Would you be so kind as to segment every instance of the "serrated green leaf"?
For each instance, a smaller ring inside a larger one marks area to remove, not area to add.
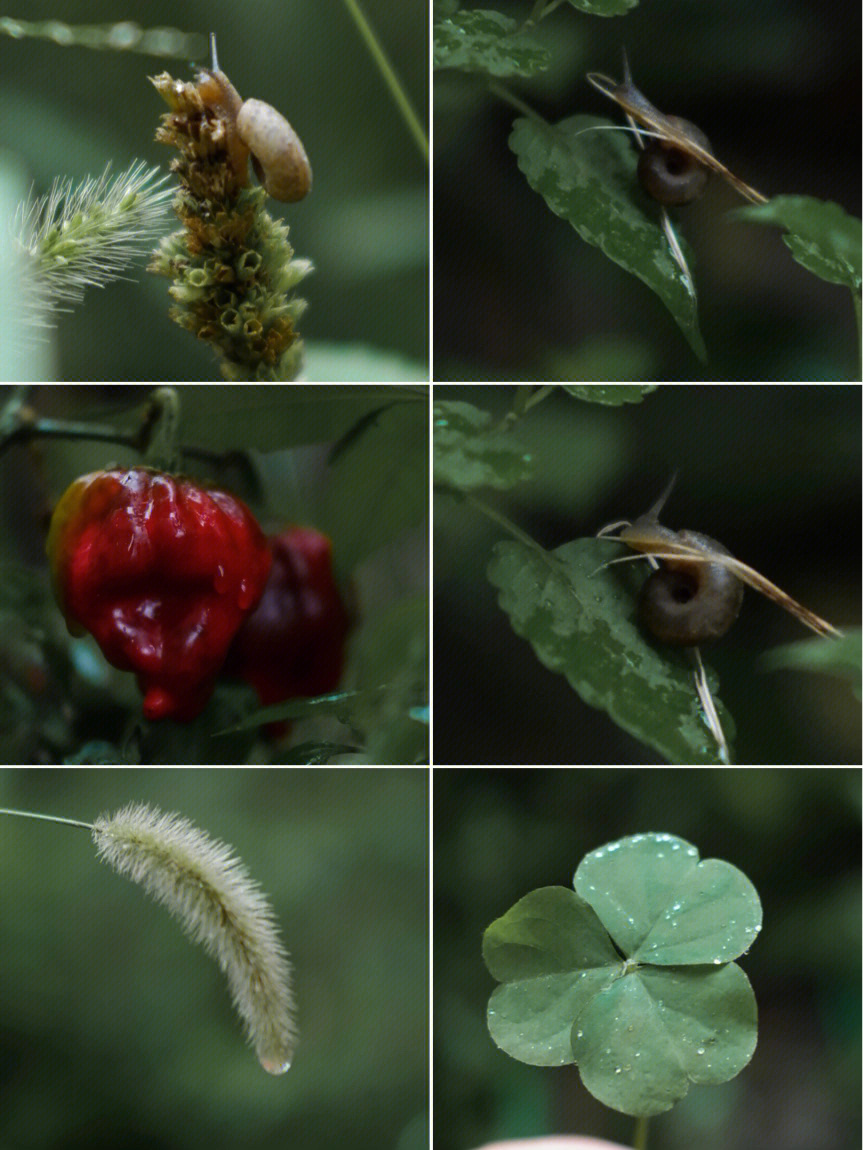
[[[661,227],[659,208],[640,190],[636,178],[637,157],[624,132],[603,130],[620,127],[601,117],[578,115],[552,126],[527,118],[516,120],[508,143],[531,187],[541,194],[553,212],[569,222],[583,239],[601,249],[609,258],[640,279],[658,295],[673,316],[697,357],[705,361],[707,352],[698,326],[697,301],[691,286],[674,259]],[[687,245],[681,242],[691,269],[693,262]]]
[[[787,229],[788,233],[782,237],[797,262],[817,276],[829,282],[844,285],[859,293],[861,289],[861,220],[847,214],[838,204],[804,196],[777,196],[766,204],[737,209],[730,214],[735,218],[758,224],[773,224]]]
[[[539,42],[519,30],[519,24],[513,19],[493,10],[463,10],[442,18],[436,17],[434,25],[434,68],[439,69],[455,69],[498,77],[520,76],[529,77],[547,68],[551,60],[550,53]]]
[[[656,390],[658,385],[641,384],[637,385],[585,385],[563,384],[563,389],[574,397],[590,402],[606,405],[621,405],[625,403],[640,403],[646,395]]]
[[[631,1115],[647,1116],[664,1112],[687,1093],[690,1084],[719,1084],[736,1075],[752,1057],[757,1039],[757,1012],[753,992],[743,971],[724,957],[743,953],[761,929],[761,910],[757,892],[744,874],[721,860],[698,861],[697,849],[674,835],[653,833],[630,836],[589,853],[575,872],[576,893],[561,887],[541,888],[525,896],[486,930],[482,955],[491,974],[501,983],[488,1000],[488,1027],[495,1044],[513,1057],[532,1065],[554,1066],[577,1062],[585,1087],[605,1104]],[[676,953],[675,965],[664,962]],[[663,944],[652,949],[651,938]]]
[[[433,416],[434,440],[434,481],[464,492],[484,486],[506,489],[531,476],[533,465],[530,453],[511,433],[497,428],[490,414],[464,402],[435,402]]]
[[[625,14],[637,5],[640,0],[567,0],[570,4],[578,10],[586,14],[607,17],[619,16]]]
[[[648,641],[635,623],[637,592],[647,572],[630,563],[599,570],[612,559],[620,557],[620,545],[608,539],[581,539],[548,553],[515,541],[497,544],[487,575],[500,592],[499,601],[517,634],[529,640],[542,664],[565,676],[584,701],[607,712],[618,725],[665,756],[671,762],[683,764],[721,763],[720,753],[701,712],[695,692],[691,666],[685,654]],[[708,670],[711,688],[729,744],[733,737],[733,725],[718,697],[715,676]]]

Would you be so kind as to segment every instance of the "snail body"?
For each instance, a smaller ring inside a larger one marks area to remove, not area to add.
[[[282,202],[298,202],[311,191],[312,176],[310,164],[299,137],[285,117],[269,104],[256,99],[243,100],[225,74],[217,66],[214,58],[214,68],[199,70],[198,91],[205,105],[217,113],[226,125],[229,157],[234,171],[247,177],[241,182],[248,183],[247,169],[250,156],[258,179],[271,197]]]
[[[649,575],[642,588],[638,604],[638,618],[643,627],[661,642],[678,646],[695,646],[718,639],[727,632],[738,617],[742,604],[744,584],[724,563],[709,561],[708,556],[730,556],[730,552],[707,535],[687,530],[676,532],[658,523],[658,514],[670,491],[670,485],[650,511],[622,529],[619,538],[631,548],[644,553],[664,555],[660,567]],[[675,550],[703,553],[705,560],[685,554],[674,555]]]

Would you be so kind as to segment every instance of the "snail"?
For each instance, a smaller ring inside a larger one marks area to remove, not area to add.
[[[761,204],[768,202],[765,197],[738,178],[716,159],[705,134],[686,120],[664,114],[648,101],[632,82],[627,60],[624,53],[624,80],[621,84],[599,73],[589,73],[586,78],[593,87],[614,101],[624,110],[644,150],[639,160],[639,179],[646,191],[664,205],[686,204],[703,192],[710,171],[722,176],[742,195],[752,203]],[[635,121],[647,130],[648,144],[641,142],[641,132],[635,128]],[[656,155],[655,144],[666,156]],[[650,151],[652,159],[644,158]]]
[[[204,104],[218,113],[226,125],[228,134],[228,152],[231,163],[237,173],[246,174],[249,157],[260,182],[271,197],[282,202],[295,202],[304,198],[311,189],[312,175],[308,158],[299,137],[285,117],[270,105],[256,99],[243,100],[225,74],[219,69],[216,55],[215,36],[211,33],[212,69],[200,68],[198,76],[198,91]]]
[[[654,505],[631,523],[613,524],[599,532],[600,537],[621,526],[617,539],[641,554],[624,558],[646,557],[654,564],[658,561],[662,564],[647,577],[639,597],[638,616],[643,627],[662,643],[692,647],[722,637],[739,616],[745,584],[751,586],[792,614],[813,631],[822,636],[840,636],[841,632],[799,603],[752,568],[733,557],[727,549],[707,535],[687,530],[676,532],[659,524],[658,517],[674,485],[675,475]]]
[[[659,139],[650,139],[640,153],[637,168],[638,179],[642,187],[653,199],[665,206],[680,206],[690,203],[703,193],[710,175],[709,170],[687,150],[674,143]],[[705,134],[693,124],[678,117],[668,116],[668,122],[705,150],[710,151],[710,144]]]
[[[744,583],[722,563],[670,557],[648,576],[641,589],[638,605],[638,616],[642,626],[661,642],[678,646],[695,646],[720,638],[730,629],[740,613],[744,590]],[[649,511],[621,530],[619,538],[634,550],[648,553],[667,552],[681,544],[707,557],[730,556],[728,550],[707,535],[687,530],[675,532],[658,523],[658,515],[670,491],[670,485]]]

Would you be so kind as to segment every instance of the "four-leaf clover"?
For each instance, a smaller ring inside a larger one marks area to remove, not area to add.
[[[652,833],[629,836],[588,853],[576,870],[574,888],[544,887],[525,896],[485,931],[482,954],[490,972],[502,985],[491,994],[487,1021],[493,1041],[509,1055],[533,1065],[554,1066],[576,1062],[586,1088],[604,1104],[631,1115],[649,1116],[666,1111],[688,1092],[689,1084],[719,1084],[732,1078],[751,1060],[758,1036],[755,998],[746,975],[733,961],[749,949],[761,927],[761,906],[755,887],[741,871],[721,860],[701,860],[695,847],[674,835]]]

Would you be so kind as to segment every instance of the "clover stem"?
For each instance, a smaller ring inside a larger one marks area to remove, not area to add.
[[[637,1118],[634,1133],[633,1150],[647,1150],[648,1116],[641,1116]]]

